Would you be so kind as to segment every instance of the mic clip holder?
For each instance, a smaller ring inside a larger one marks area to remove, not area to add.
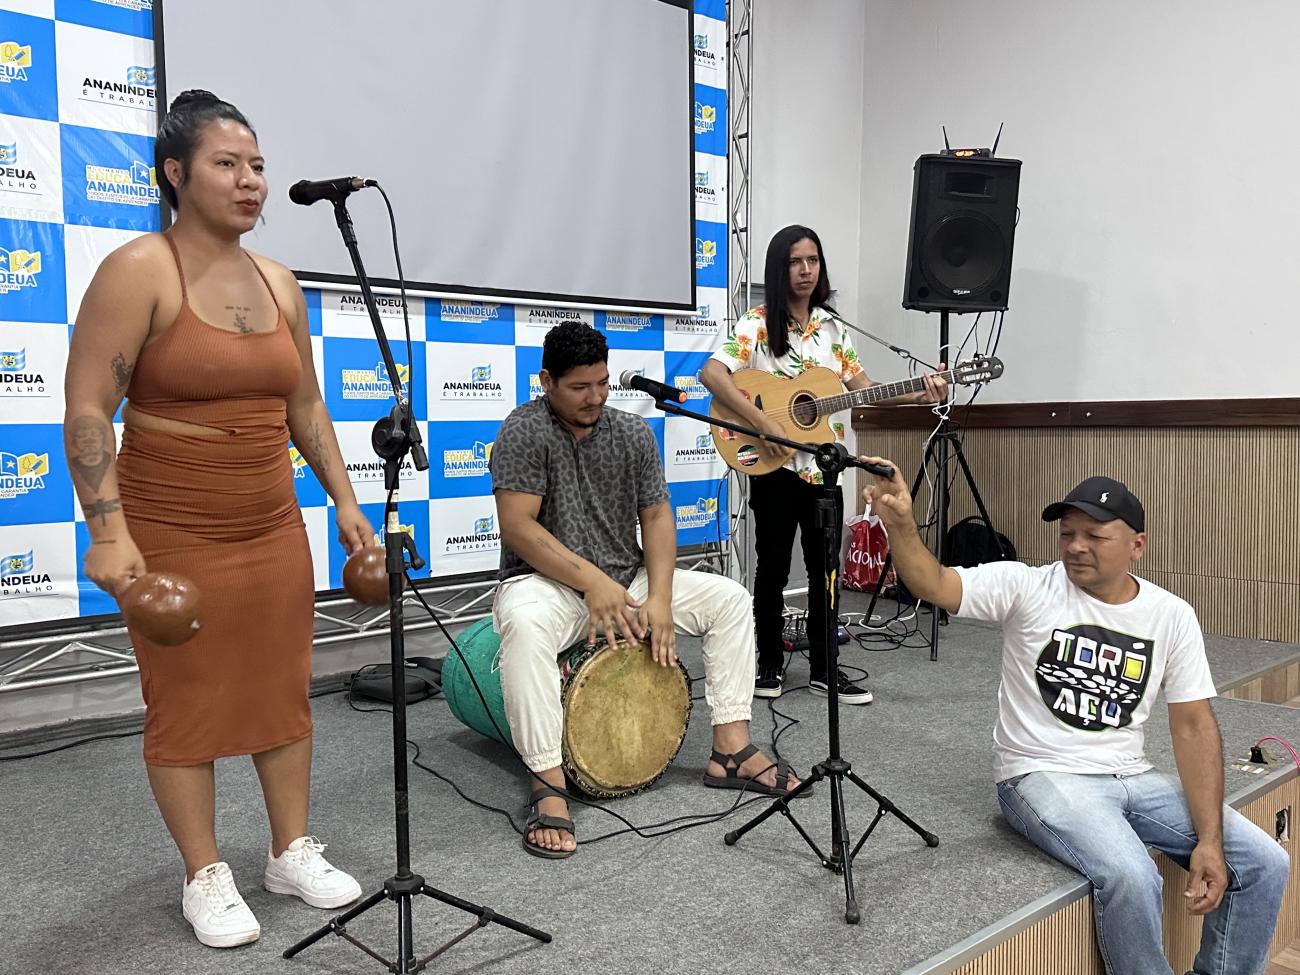
[[[416,468],[420,470],[428,469],[428,461],[418,426],[413,419],[409,404],[403,392],[399,394],[399,399],[388,415],[376,421],[371,434],[371,445],[375,453],[384,460],[399,459],[409,450]]]

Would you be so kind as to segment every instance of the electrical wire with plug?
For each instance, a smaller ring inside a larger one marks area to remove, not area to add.
[[[1267,759],[1262,750],[1263,743],[1271,741],[1279,744],[1288,751],[1298,768],[1300,768],[1300,755],[1292,745],[1280,737],[1274,736],[1265,736],[1252,743],[1249,762],[1256,764],[1267,764]]]

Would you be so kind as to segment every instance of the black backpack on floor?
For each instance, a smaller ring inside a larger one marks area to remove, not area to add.
[[[1015,547],[1005,535],[994,531],[982,517],[975,515],[966,518],[951,527],[945,538],[944,561],[947,566],[971,567],[990,562],[1017,559]]]
[[[406,698],[408,705],[436,695],[441,689],[441,673],[443,660],[426,657],[409,657],[405,659],[406,671]],[[363,667],[352,674],[347,683],[350,698],[366,698],[392,704],[394,696],[391,664],[372,664]]]

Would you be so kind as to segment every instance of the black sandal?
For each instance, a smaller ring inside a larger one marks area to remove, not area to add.
[[[793,775],[792,767],[783,762],[776,763],[777,772],[776,785],[770,786],[749,777],[743,777],[738,774],[742,764],[759,751],[752,742],[740,751],[730,755],[713,750],[710,758],[725,770],[725,777],[712,776],[706,773],[703,778],[704,785],[708,787],[746,791],[753,794],[780,797],[788,795],[791,790],[789,786]],[[811,786],[798,794],[802,797],[812,795],[814,790]]]
[[[562,859],[570,857],[577,850],[553,850],[529,842],[528,834],[538,829],[554,829],[568,831],[576,839],[576,831],[573,820],[539,813],[536,806],[540,800],[550,797],[568,798],[562,792],[552,787],[546,786],[536,790],[528,797],[528,804],[531,810],[521,840],[524,850],[534,856],[550,859]]]

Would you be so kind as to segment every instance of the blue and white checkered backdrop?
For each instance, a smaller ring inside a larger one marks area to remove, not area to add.
[[[116,604],[80,574],[88,537],[62,449],[63,381],[72,322],[93,272],[110,250],[160,225],[158,180],[152,166],[156,107],[151,0],[5,0],[0,11],[0,627],[116,612]],[[421,575],[444,576],[491,571],[499,559],[499,539],[487,465],[498,425],[515,405],[537,394],[542,338],[562,318],[579,317],[607,334],[612,375],[630,368],[688,391],[688,407],[707,411],[707,394],[696,376],[716,340],[726,307],[726,0],[696,0],[694,109],[698,317],[584,311],[428,298],[411,300],[413,362],[400,342],[393,349],[426,434],[431,470],[403,472],[400,516],[429,560]],[[385,373],[365,310],[356,294],[307,290],[315,364],[358,497],[373,524],[382,525],[382,474],[368,444],[372,422],[390,408]],[[701,423],[658,413],[647,396],[614,386],[609,403],[647,417],[663,449],[680,544],[688,545],[726,537],[725,472]],[[290,449],[319,590],[340,587],[344,553],[332,536],[333,515],[324,492],[295,450]],[[382,310],[390,339],[403,337],[400,300],[384,297]]]

